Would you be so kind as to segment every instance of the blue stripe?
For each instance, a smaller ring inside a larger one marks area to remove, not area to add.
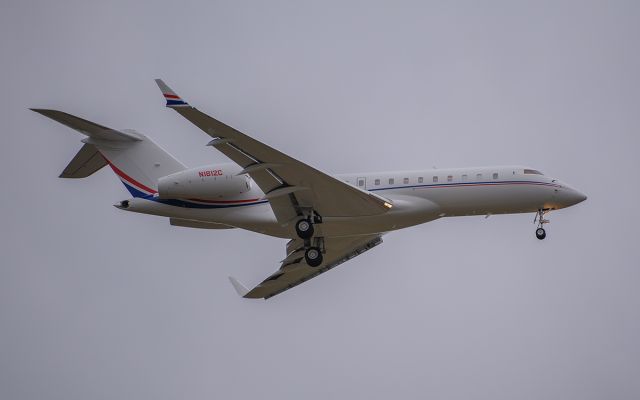
[[[177,207],[197,209],[210,209],[231,208],[256,205],[268,203],[266,199],[250,203],[230,204],[203,204],[181,199],[160,199],[137,189],[122,181],[133,197],[142,198],[164,204]],[[471,182],[449,183],[434,184],[414,185],[390,187],[384,188],[371,189],[368,191],[375,191],[401,189],[414,188],[454,187],[459,186],[477,185],[498,186],[508,184],[530,184],[557,187],[560,185],[545,182],[525,181],[504,181],[500,182]]]
[[[166,106],[184,105],[188,105],[187,103],[181,100],[167,99],[167,103]]]
[[[163,199],[153,198],[153,196],[150,196],[149,200],[157,201],[156,202],[173,206],[186,208],[205,209],[209,209],[230,208],[255,205],[267,203],[269,200],[264,200],[250,203],[230,204],[217,205],[209,204],[202,204],[184,200],[176,199]]]
[[[185,200],[175,199],[160,199],[149,194],[143,192],[123,181],[122,182],[134,198],[141,198],[160,203],[177,207],[199,209],[208,209],[229,208],[262,204],[266,203],[269,201],[267,200],[258,201],[250,203],[230,204],[223,204],[219,205],[213,204],[202,204]]]
[[[560,187],[559,185],[551,183],[531,181],[500,181],[498,182],[469,182],[447,183],[430,184],[414,185],[408,185],[389,187],[377,188],[371,189],[367,189],[368,191],[372,191],[391,190],[395,189],[418,188],[450,187],[462,186],[477,185],[498,186],[508,184],[528,184],[548,186],[556,187]]]
[[[141,191],[134,187],[128,184],[128,183],[121,179],[121,181],[134,198],[145,198],[152,197],[152,196],[146,193]]]

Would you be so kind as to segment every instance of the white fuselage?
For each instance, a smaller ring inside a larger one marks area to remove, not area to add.
[[[532,169],[516,166],[465,168],[334,175],[339,179],[363,190],[371,191],[389,200],[393,206],[389,211],[383,214],[361,217],[338,217],[323,215],[323,224],[318,224],[317,235],[328,237],[381,233],[387,232],[431,221],[441,217],[523,213],[564,208],[587,199],[583,194],[556,179],[547,177]],[[263,193],[246,175],[236,176],[241,169],[232,163],[194,168],[194,172],[211,170],[223,172],[217,176],[202,176],[200,185],[214,182],[241,180],[248,183],[248,190],[239,194],[226,193],[213,200],[183,199],[135,198],[122,203],[118,207],[131,211],[181,219],[216,223],[249,230],[277,237],[295,237],[293,224],[280,225]]]

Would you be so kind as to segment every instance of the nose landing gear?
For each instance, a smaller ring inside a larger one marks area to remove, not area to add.
[[[546,238],[546,232],[544,228],[543,229],[543,225],[549,223],[550,221],[546,219],[544,219],[544,215],[550,211],[550,210],[539,209],[536,214],[535,218],[534,219],[534,223],[538,222],[538,227],[536,230],[536,237],[540,240],[542,240]]]

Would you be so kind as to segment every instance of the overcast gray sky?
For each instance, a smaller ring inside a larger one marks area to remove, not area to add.
[[[0,85],[3,89],[0,210],[0,399],[48,399],[397,398],[410,399],[636,399],[640,397],[640,302],[638,182],[640,131],[640,3],[635,1],[429,2],[250,2],[0,1]],[[551,214],[547,241],[535,239],[531,215],[446,219],[387,235],[383,245],[336,269],[266,302],[238,298],[226,278],[230,274],[253,286],[276,269],[284,251],[284,241],[239,230],[216,232],[170,227],[166,219],[122,212],[111,206],[129,195],[107,168],[82,181],[56,178],[80,146],[80,135],[26,109],[34,106],[60,109],[114,128],[134,128],[152,137],[189,166],[226,160],[206,145],[209,138],[165,106],[152,78],[162,77],[190,103],[266,143],[327,172],[341,172],[507,164],[529,164],[587,193],[588,202]]]

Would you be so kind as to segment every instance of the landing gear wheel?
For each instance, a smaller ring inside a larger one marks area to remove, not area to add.
[[[302,239],[308,239],[312,237],[314,233],[314,231],[313,224],[307,219],[301,219],[296,223],[295,227],[297,235]]]
[[[305,259],[307,264],[311,267],[316,267],[322,264],[323,258],[322,254],[319,248],[317,247],[309,247],[305,252]]]
[[[542,240],[546,238],[546,232],[544,228],[543,229],[544,224],[546,224],[550,222],[550,221],[544,218],[544,215],[550,211],[550,209],[539,209],[536,214],[536,216],[534,219],[534,223],[538,222],[538,226],[536,230],[536,237],[540,240]]]

